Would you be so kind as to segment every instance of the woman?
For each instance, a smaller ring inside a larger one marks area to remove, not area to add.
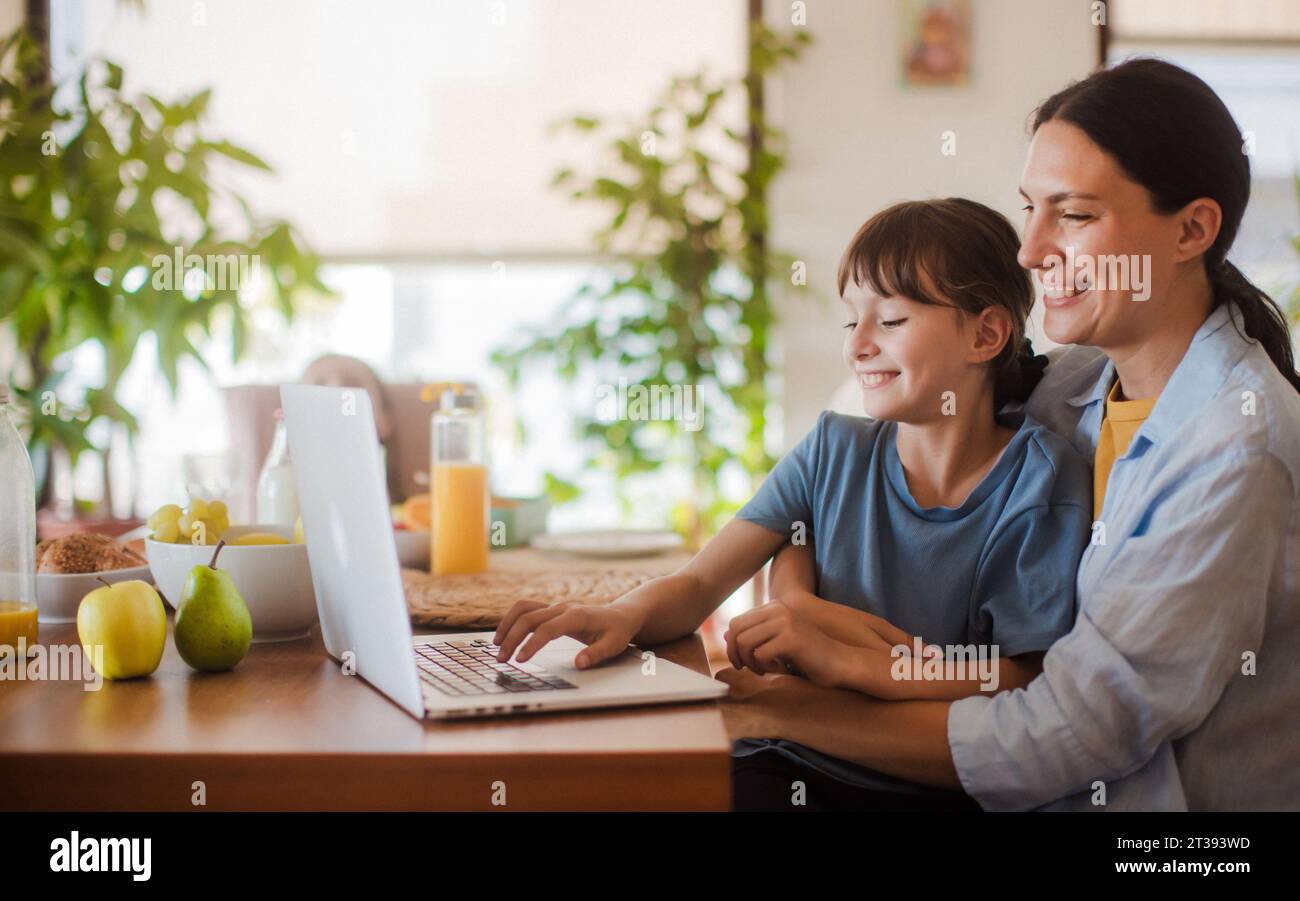
[[[1056,342],[1077,345],[1057,355],[1026,407],[1029,413],[1071,440],[1094,464],[1096,524],[1078,572],[1079,615],[1072,631],[1048,650],[1041,675],[1025,689],[950,702],[883,702],[846,692],[828,693],[792,676],[723,672],[735,691],[733,735],[776,735],[900,778],[967,792],[986,809],[1300,809],[1300,470],[1300,387],[1284,317],[1226,258],[1249,198],[1249,167],[1238,128],[1224,104],[1202,80],[1171,64],[1143,58],[1100,72],[1055,94],[1038,109],[1021,187],[1026,213],[1020,259],[1045,284],[1045,332]],[[1065,260],[1115,259],[1138,257],[1125,280],[1066,272]],[[796,550],[778,554],[773,584],[803,569]],[[796,608],[818,601],[806,594],[786,599]]]

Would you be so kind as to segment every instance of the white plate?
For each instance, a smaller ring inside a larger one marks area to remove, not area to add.
[[[530,545],[544,552],[599,558],[617,558],[653,556],[682,548],[684,542],[681,536],[675,532],[642,530],[600,530],[545,534],[534,537]]]
[[[36,573],[37,603],[40,623],[75,623],[80,602],[88,593],[103,586],[100,577],[110,583],[132,580],[140,580],[153,584],[153,579],[149,565],[85,574],[70,574]]]

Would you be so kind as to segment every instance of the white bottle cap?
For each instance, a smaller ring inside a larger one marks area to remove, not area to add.
[[[478,409],[479,396],[476,388],[471,385],[458,383],[445,389],[441,397],[439,409],[443,411],[449,411],[455,409]]]

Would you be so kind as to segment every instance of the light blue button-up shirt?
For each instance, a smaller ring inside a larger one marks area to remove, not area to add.
[[[1079,613],[1073,630],[1047,651],[1043,672],[1027,688],[959,700],[950,707],[947,738],[964,789],[986,809],[1231,810],[1300,809],[1300,397],[1258,345],[1243,337],[1236,307],[1219,307],[1205,321],[1126,453],[1114,463],[1093,541],[1082,556],[1077,579]],[[1069,440],[1092,460],[1115,365],[1094,349],[1075,347],[1057,355],[1026,407],[1030,414]]]

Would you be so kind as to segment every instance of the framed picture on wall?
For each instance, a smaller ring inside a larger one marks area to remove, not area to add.
[[[902,82],[905,87],[962,86],[968,83],[970,76],[970,0],[898,0],[901,26],[901,64]]]

